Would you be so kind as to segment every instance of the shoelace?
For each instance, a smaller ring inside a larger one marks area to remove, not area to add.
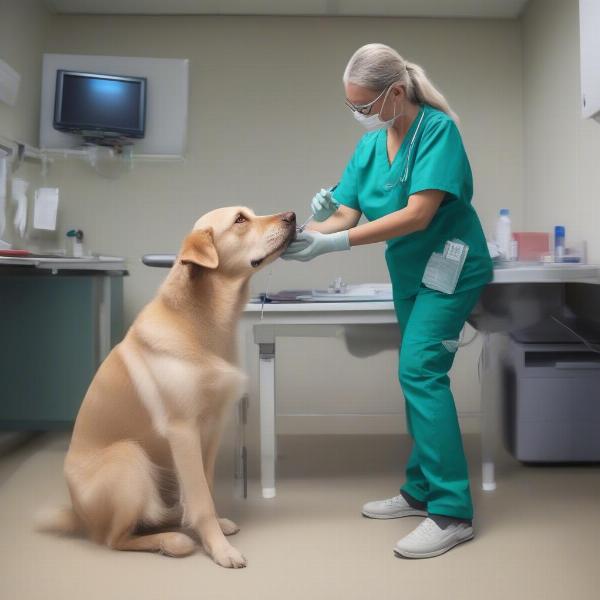
[[[392,505],[396,504],[401,498],[403,502],[404,500],[404,499],[401,494],[394,497],[389,499],[388,499],[385,501],[387,505]]]
[[[410,533],[408,537],[430,537],[435,534],[438,534],[440,529],[434,521],[430,518],[426,518],[417,528]]]

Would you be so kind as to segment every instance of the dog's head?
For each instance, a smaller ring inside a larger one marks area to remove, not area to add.
[[[294,212],[287,212],[264,216],[257,216],[250,208],[239,206],[216,209],[206,214],[196,222],[192,231],[184,240],[179,256],[179,262],[211,270],[216,270],[234,276],[242,276],[249,275],[275,260],[285,249],[296,234],[296,217]]]

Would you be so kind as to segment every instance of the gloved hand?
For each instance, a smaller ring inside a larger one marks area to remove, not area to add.
[[[313,198],[311,202],[311,210],[316,221],[321,222],[327,219],[336,211],[340,204],[332,197],[330,190],[321,189]]]
[[[328,234],[313,231],[303,231],[298,233],[296,239],[290,243],[287,249],[282,253],[281,258],[288,260],[293,260],[308,261],[322,254],[330,252],[348,250],[350,249],[348,230]]]

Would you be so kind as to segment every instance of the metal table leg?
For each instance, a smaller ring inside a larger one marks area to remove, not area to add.
[[[237,406],[236,421],[236,437],[234,451],[234,469],[235,491],[236,497],[240,497],[247,498],[247,486],[248,482],[246,436],[245,431],[247,421],[247,414],[249,399],[248,394],[245,394],[239,401]]]
[[[272,498],[276,496],[275,480],[276,444],[275,421],[275,343],[269,344],[259,344],[260,426],[261,450],[261,476],[262,494],[264,498]]]
[[[496,488],[495,475],[495,440],[494,405],[490,386],[486,385],[486,375],[491,363],[491,337],[489,333],[484,333],[481,354],[481,375],[480,379],[481,393],[481,449],[482,471],[482,489],[485,491],[494,491]]]

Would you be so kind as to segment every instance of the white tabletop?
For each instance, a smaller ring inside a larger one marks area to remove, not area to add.
[[[546,263],[508,263],[507,266],[495,266],[493,283],[552,283],[581,282],[600,284],[600,265],[588,265],[573,263]]]
[[[79,258],[71,257],[62,257],[58,258],[52,257],[47,258],[35,257],[3,257],[0,257],[0,265],[15,266],[33,266],[40,269],[59,270],[89,270],[112,271],[122,271],[126,270],[125,259],[122,257],[102,256],[96,257],[83,257]]]
[[[600,265],[592,265],[573,263],[558,263],[518,262],[494,263],[494,277],[492,283],[554,283],[579,282],[600,284]],[[143,257],[143,261],[146,265],[166,268],[171,267],[175,258],[175,254],[148,254]],[[332,310],[344,310],[336,303]]]
[[[580,282],[585,283],[600,284],[600,266],[596,265],[564,264],[515,263],[508,266],[495,267],[494,272],[494,278],[491,284],[534,283],[573,283]],[[354,301],[350,299],[344,299],[342,294],[339,302],[329,301],[264,302],[264,312],[292,312],[296,313],[307,312],[372,311],[385,311],[394,310],[393,301]],[[261,300],[246,304],[245,313],[259,313],[263,310]]]
[[[352,311],[385,311],[394,310],[394,304],[390,301],[378,301],[374,302],[356,301],[326,302],[314,302],[305,301],[301,302],[272,303],[266,302],[264,305],[264,312],[313,312],[318,311],[329,312]],[[248,303],[245,308],[245,312],[253,313],[256,312],[260,313],[262,309],[262,302]]]

